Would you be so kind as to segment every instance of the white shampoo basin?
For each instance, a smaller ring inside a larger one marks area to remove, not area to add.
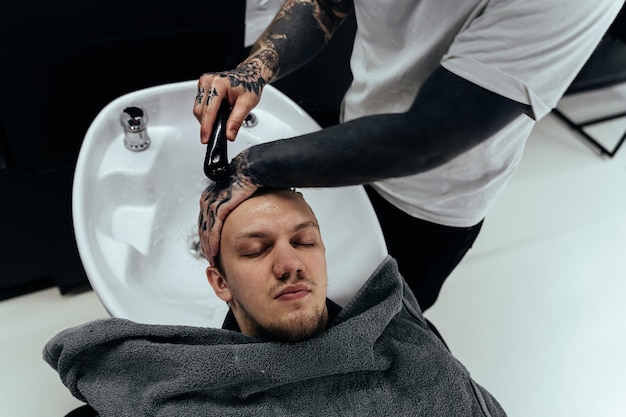
[[[203,173],[205,146],[199,142],[199,124],[191,113],[198,82],[189,81],[147,88],[121,96],[102,109],[88,129],[78,157],[73,184],[73,220],[79,253],[89,280],[100,301],[110,315],[145,323],[221,327],[227,306],[215,296],[206,279],[205,269],[209,262],[196,251],[199,197],[209,181]],[[300,189],[316,213],[326,245],[329,276],[329,297],[344,306],[387,254],[378,222],[362,187],[344,188]],[[250,145],[318,130],[320,126],[290,99],[272,86],[265,87],[259,106],[252,111],[258,122],[257,126],[241,129],[237,141],[229,143],[229,159]],[[149,118],[147,130],[152,142],[146,150],[134,153],[124,146],[124,134],[119,118],[124,108],[135,105],[145,108]]]

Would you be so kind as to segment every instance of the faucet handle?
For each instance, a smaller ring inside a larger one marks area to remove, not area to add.
[[[148,148],[150,144],[150,139],[146,130],[148,119],[148,114],[144,107],[138,106],[129,106],[124,109],[120,115],[120,122],[123,127],[125,132],[124,139],[124,144],[126,148],[132,151],[142,151]]]
[[[143,130],[147,127],[148,117],[147,111],[143,107],[139,106],[130,106],[125,108],[122,112],[120,116],[120,121],[126,132],[138,132]]]

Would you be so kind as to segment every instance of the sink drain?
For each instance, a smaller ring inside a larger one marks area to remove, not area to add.
[[[248,115],[245,119],[243,123],[243,127],[250,128],[251,128],[257,125],[258,124],[258,120],[254,113],[250,112]]]

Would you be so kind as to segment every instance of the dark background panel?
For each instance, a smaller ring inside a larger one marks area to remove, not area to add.
[[[0,220],[3,231],[0,235],[0,299],[55,285],[64,293],[82,290],[89,287],[75,244],[71,214],[71,191],[74,167],[83,138],[91,122],[102,108],[117,97],[132,91],[160,84],[195,79],[203,72],[220,70],[237,64],[244,55],[245,1],[227,0],[196,1],[184,0],[176,2],[112,1],[98,6],[76,1],[54,2],[5,2],[0,17],[0,173]]]

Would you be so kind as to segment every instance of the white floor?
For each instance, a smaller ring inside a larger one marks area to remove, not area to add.
[[[427,314],[443,334],[452,351],[472,373],[475,379],[493,393],[511,417],[626,417],[626,264],[622,256],[626,257],[626,149],[622,149],[612,160],[598,156],[551,114],[538,124],[529,141],[521,166],[491,212],[473,249],[445,284],[439,300]],[[93,292],[61,297],[56,289],[51,289],[0,302],[0,417],[61,417],[83,404],[71,397],[55,373],[41,358],[41,349],[54,334],[67,327],[107,315]],[[626,104],[625,85],[583,100],[598,110],[608,99]],[[626,120],[608,124],[598,132],[610,138],[626,130]],[[589,112],[574,99],[571,110]]]

